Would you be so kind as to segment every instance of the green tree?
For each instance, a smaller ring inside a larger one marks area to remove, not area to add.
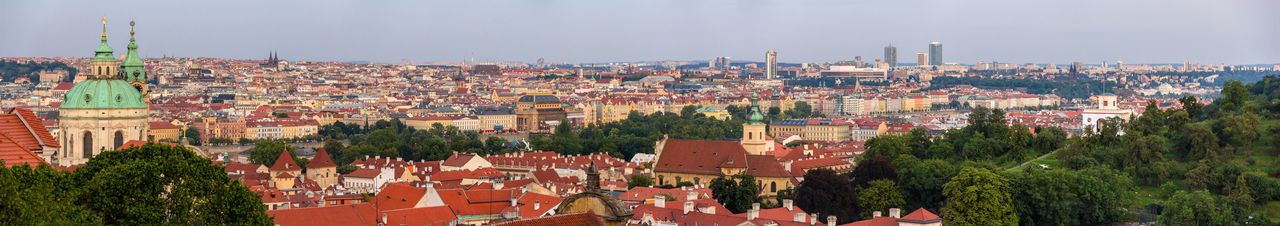
[[[824,219],[828,216],[835,215],[840,223],[854,222],[858,215],[858,199],[857,192],[846,176],[840,175],[833,171],[825,169],[817,169],[806,172],[803,180],[796,190],[795,205],[806,212],[819,214],[819,219]]]
[[[913,157],[907,156],[895,160],[898,166],[898,171],[899,175],[898,182],[907,202],[907,209],[925,208],[931,211],[940,213],[941,207],[945,198],[942,194],[943,185],[946,183],[960,171],[960,167],[954,165],[947,161],[938,159],[929,159],[921,161]]]
[[[854,187],[859,189],[867,187],[871,181],[885,179],[896,181],[898,177],[897,171],[897,166],[887,156],[875,156],[863,160],[857,164],[853,171],[849,173],[850,178]]]
[[[1197,190],[1192,192],[1182,191],[1177,191],[1169,200],[1164,203],[1164,207],[1159,218],[1159,223],[1170,225],[1233,225],[1232,221],[1227,212],[1228,209],[1222,207],[1214,195],[1205,190]]]
[[[31,166],[25,164],[5,167],[0,163],[0,191],[0,204],[0,213],[0,225],[102,225],[98,212],[89,210],[84,206],[76,204],[74,200],[82,190],[77,187],[79,182],[74,179],[70,172],[55,169],[46,164]]]
[[[889,208],[902,208],[905,204],[904,198],[897,185],[893,180],[883,179],[870,181],[870,186],[861,190],[858,194],[858,203],[861,207],[861,211],[859,215],[862,219],[870,219],[872,216],[872,211],[880,211],[887,212]]]
[[[81,183],[77,203],[99,213],[104,223],[133,225],[146,224],[251,224],[265,225],[273,223],[259,197],[238,181],[227,177],[222,168],[214,164],[208,159],[185,148],[154,144],[147,144],[119,151],[105,152],[94,157],[86,165],[74,171],[74,177]]]
[[[190,144],[193,145],[199,146],[201,144],[202,138],[201,140],[201,135],[197,127],[193,126],[190,126],[185,130],[183,135],[185,136]]]
[[[1185,110],[1189,117],[1193,119],[1201,116],[1204,105],[1199,102],[1196,97],[1192,96],[1185,96],[1179,99],[1179,101],[1182,105],[1184,110]]]
[[[1018,225],[1018,217],[1014,210],[1013,201],[1010,194],[1010,181],[986,169],[965,167],[960,173],[943,186],[943,193],[947,201],[942,211],[943,219],[947,220],[946,224],[965,225]]]
[[[650,177],[639,174],[633,174],[628,181],[628,188],[641,187],[647,187],[653,185],[653,181]]]
[[[1239,81],[1231,80],[1223,84],[1224,86],[1222,92],[1223,98],[1218,100],[1220,111],[1225,111],[1233,113],[1242,111],[1250,96],[1249,92],[1245,86]]]
[[[1207,126],[1203,124],[1191,124],[1186,127],[1186,131],[1181,136],[1178,146],[1184,156],[1193,159],[1205,159],[1217,156],[1219,147],[1219,140],[1216,134]]]
[[[1137,200],[1129,177],[1109,169],[1095,168],[1077,171],[1061,169],[1049,170],[1040,170],[1032,168],[1022,173],[1011,174],[1013,197],[1019,205],[1015,212],[1020,218],[1019,223],[1029,225],[1107,225],[1128,220],[1129,214],[1121,207],[1128,207]]]
[[[248,150],[249,159],[252,163],[264,165],[268,167],[273,166],[275,162],[280,156],[282,151],[288,151],[293,158],[295,158],[295,164],[297,161],[296,149],[292,146],[287,144],[282,141],[274,140],[260,140],[254,143],[254,147]]]
[[[716,200],[732,212],[737,213],[741,213],[750,209],[753,203],[761,203],[763,199],[758,196],[759,192],[759,188],[754,177],[744,173],[734,175],[730,177],[722,176],[712,180],[708,187],[712,190],[713,196]]]
[[[1214,125],[1215,130],[1215,134],[1219,135],[1222,142],[1236,149],[1243,149],[1259,138],[1260,132],[1258,127],[1261,123],[1261,118],[1257,115],[1251,112],[1244,112],[1237,114],[1228,114],[1218,119]]]

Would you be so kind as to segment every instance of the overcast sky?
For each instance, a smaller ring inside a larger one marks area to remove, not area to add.
[[[929,41],[943,42],[945,62],[972,64],[980,60],[1013,63],[1068,63],[1076,60],[1091,64],[1119,60],[1129,63],[1224,63],[1233,64],[1280,63],[1280,1],[1272,0],[902,0],[778,0],[737,0],[715,1],[679,0],[567,0],[347,1],[52,1],[0,0],[0,56],[91,56],[101,30],[100,17],[107,16],[111,47],[122,53],[128,40],[128,20],[137,20],[137,37],[143,57],[177,56],[261,59],[273,50],[286,60],[365,60],[389,63],[459,61],[475,56],[478,61],[498,61],[599,62],[656,60],[704,60],[727,55],[735,61],[763,61],[766,50],[777,50],[781,62],[832,62],[862,56],[866,60],[881,58],[884,46],[890,43],[898,47],[899,62],[915,62],[915,52],[926,52]]]

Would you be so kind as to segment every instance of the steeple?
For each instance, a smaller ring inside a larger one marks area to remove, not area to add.
[[[757,125],[763,125],[763,115],[762,115],[757,102],[758,100],[758,93],[753,92],[751,100],[752,105],[751,106],[751,111],[748,117],[748,124]]]
[[[111,62],[117,61],[113,55],[113,49],[109,46],[107,42],[106,25],[107,21],[104,16],[101,21],[103,24],[103,28],[101,36],[101,42],[99,46],[95,50],[95,56],[92,61],[113,61]]]
[[[122,64],[122,70],[123,76],[129,83],[141,83],[145,84],[146,80],[145,63],[141,60],[137,51],[138,46],[134,37],[135,32],[133,28],[135,25],[135,21],[130,21],[130,42],[127,46],[127,54]]]

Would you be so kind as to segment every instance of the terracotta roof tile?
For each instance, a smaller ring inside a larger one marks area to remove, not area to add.
[[[0,158],[6,167],[11,167],[15,165],[25,164],[29,164],[33,166],[46,162],[30,150],[24,147],[8,136],[0,133]]]
[[[289,152],[286,150],[281,152],[281,154],[270,169],[274,171],[283,171],[302,170],[296,163],[291,156]]]
[[[308,164],[307,167],[310,168],[316,168],[335,167],[337,166],[331,159],[329,155],[324,148],[320,148],[318,152]]]
[[[273,217],[276,224],[284,226],[297,225],[309,226],[320,225],[377,225],[377,214],[374,208],[370,204],[366,203],[365,204],[343,205],[324,207],[304,208],[277,210],[267,211],[267,214]]]
[[[537,218],[520,220],[498,223],[494,225],[507,226],[545,226],[550,225],[581,226],[604,225],[592,212],[584,212],[582,213],[577,213],[557,215]]]

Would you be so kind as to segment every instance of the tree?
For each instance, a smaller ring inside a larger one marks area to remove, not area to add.
[[[200,133],[197,127],[193,126],[190,126],[185,130],[184,135],[187,138],[191,145],[194,145],[199,146],[202,140],[201,139]]]
[[[1019,204],[1016,213],[1020,218],[1019,223],[1030,225],[1107,225],[1128,220],[1128,213],[1120,207],[1130,206],[1136,200],[1132,184],[1127,176],[1110,169],[1094,168],[1078,171],[1061,169],[1043,170],[1032,168],[1020,173],[1011,174],[1013,197]]]
[[[858,215],[858,209],[857,192],[846,176],[839,175],[833,171],[825,169],[817,169],[806,172],[803,180],[796,190],[795,205],[806,212],[819,214],[819,219],[824,219],[828,216],[835,215],[840,223],[854,222]]]
[[[221,166],[214,165],[210,160],[183,147],[155,144],[147,144],[119,151],[105,152],[94,157],[86,165],[74,171],[74,178],[81,183],[76,203],[100,214],[104,223],[133,225],[162,223],[173,224],[272,224],[272,220],[266,213],[259,196],[238,181],[227,177]]]
[[[1183,108],[1189,116],[1191,118],[1195,118],[1200,116],[1202,112],[1204,105],[1199,102],[1196,97],[1192,96],[1185,96],[1178,99],[1178,101],[1182,104]]]
[[[936,159],[918,160],[913,157],[895,159],[895,162],[898,166],[899,177],[898,182],[907,202],[907,209],[925,208],[931,211],[940,213],[940,209],[945,198],[942,194],[942,187],[946,183],[960,171],[960,167],[958,167],[945,160]]]
[[[1220,136],[1222,142],[1237,149],[1243,149],[1260,137],[1259,126],[1261,123],[1261,118],[1257,115],[1251,112],[1244,112],[1237,114],[1229,114],[1220,118],[1214,125],[1215,133]]]
[[[960,173],[943,186],[943,193],[947,201],[942,212],[943,218],[947,220],[946,224],[965,225],[1018,225],[1018,217],[1014,211],[1013,201],[1010,194],[1010,181],[986,169],[965,167]]]
[[[1183,224],[1198,225],[1229,225],[1233,224],[1225,209],[1216,201],[1216,197],[1212,194],[1205,190],[1197,190],[1192,192],[1182,191],[1177,191],[1169,200],[1164,203],[1164,207],[1159,218],[1160,224],[1177,225]]]
[[[893,180],[883,179],[870,181],[870,186],[861,190],[858,194],[858,203],[861,208],[859,216],[864,219],[870,219],[872,216],[872,211],[886,211],[890,208],[902,208],[905,204],[904,198],[897,185]]]
[[[1220,111],[1239,112],[1243,109],[1250,96],[1249,92],[1246,88],[1240,81],[1230,80],[1224,84],[1223,90],[1221,92],[1224,97],[1218,100]]]
[[[681,117],[687,118],[691,118],[698,114],[697,109],[701,107],[697,105],[685,105],[681,110],[681,114],[680,112]]]
[[[1179,146],[1182,154],[1186,157],[1197,160],[1215,157],[1218,153],[1219,144],[1219,139],[1209,127],[1203,124],[1189,124],[1179,140]]]
[[[249,154],[249,160],[254,163],[264,165],[269,167],[273,166],[275,162],[280,156],[282,151],[288,151],[293,158],[295,158],[295,163],[297,159],[296,151],[294,147],[281,141],[273,140],[260,140],[254,144],[253,148],[247,151]]]
[[[639,174],[633,174],[628,181],[628,188],[641,187],[647,187],[653,185],[653,181],[650,177]]]
[[[712,180],[709,187],[712,191],[714,198],[732,212],[737,213],[741,213],[750,209],[753,203],[759,203],[763,200],[758,196],[759,192],[759,188],[753,176],[743,173],[728,177],[722,176]]]
[[[0,202],[4,203],[0,208],[0,224],[9,225],[102,225],[98,212],[89,210],[84,206],[74,203],[74,199],[81,190],[77,185],[78,181],[73,181],[70,172],[57,170],[46,164],[31,166],[25,164],[5,167],[0,163],[0,191]]]
[[[871,181],[885,179],[896,181],[898,177],[896,169],[897,167],[889,157],[881,156],[876,156],[864,160],[858,163],[854,170],[849,174],[852,184],[856,188],[864,188],[868,186]]]

